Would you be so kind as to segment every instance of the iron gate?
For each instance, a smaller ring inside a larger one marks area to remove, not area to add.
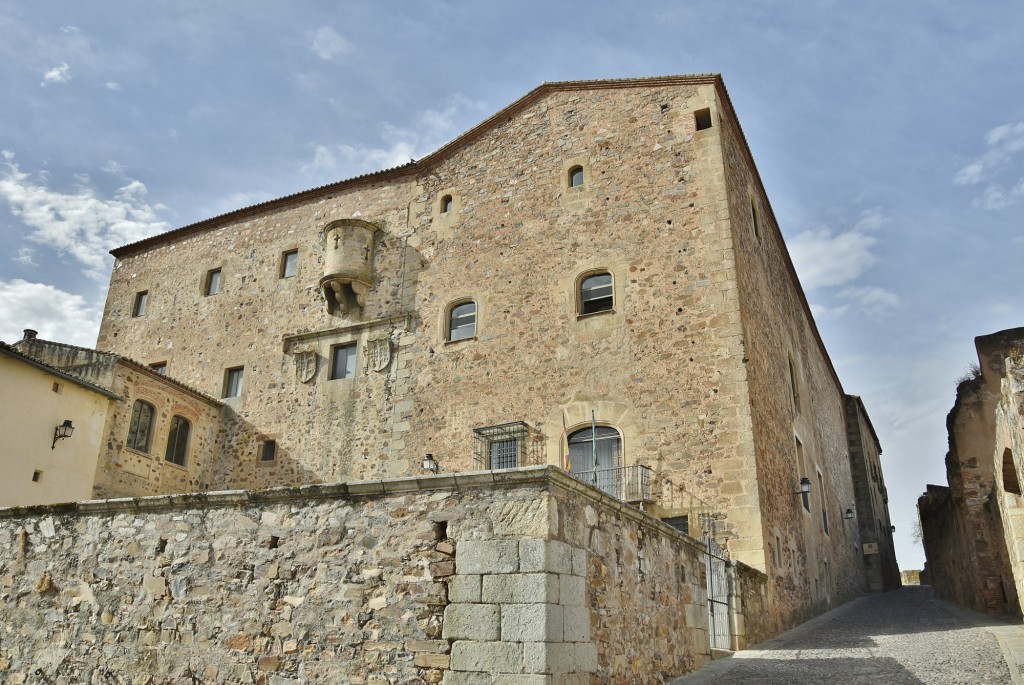
[[[729,608],[729,593],[728,560],[726,554],[710,535],[705,535],[703,539],[707,550],[705,562],[709,621],[710,648],[732,650],[730,613]]]

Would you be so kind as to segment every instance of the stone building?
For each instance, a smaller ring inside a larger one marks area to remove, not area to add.
[[[18,444],[1,458],[11,466],[4,473],[13,474],[0,490],[0,506],[53,503],[127,495],[151,495],[208,490],[213,481],[222,413],[221,403],[160,372],[119,355],[39,339],[34,330],[27,329],[24,338],[13,346],[2,345],[3,394],[0,398],[4,410],[0,425]],[[58,414],[68,420],[74,429],[70,437],[46,446],[47,434],[53,435]],[[11,361],[22,373],[13,372]]]
[[[0,506],[13,506],[86,500],[92,497],[94,480],[106,424],[112,404],[121,398],[106,389],[21,352],[11,346],[0,342],[0,429],[5,437],[4,448],[0,453]]]
[[[191,439],[170,480],[162,453],[118,438],[103,463],[96,491],[100,497],[407,477],[432,464],[449,473],[551,464],[688,532],[709,531],[724,543],[733,558],[767,574],[767,602],[779,631],[865,590],[864,524],[843,516],[870,504],[872,519],[885,510],[884,498],[862,498],[849,455],[857,449],[877,466],[880,448],[858,400],[856,430],[849,430],[849,402],[818,333],[723,82],[717,74],[544,84],[437,151],[418,161],[255,205],[118,248],[97,348],[178,380],[194,392]],[[129,402],[159,408],[164,421],[176,415],[153,387],[140,386]],[[871,543],[892,550],[887,527]],[[219,410],[219,428],[205,422]]]
[[[1024,407],[1024,328],[1015,328],[975,338],[979,365],[976,372],[958,384],[955,404],[947,418],[949,450],[945,458],[948,486],[930,485],[918,501],[929,582],[940,596],[994,615],[1021,616],[1020,596],[1024,590],[1024,503],[1020,484],[1021,456],[1024,452],[1024,435],[1021,418]]]
[[[881,446],[860,396],[847,395],[846,399],[847,425],[851,466],[856,495],[856,508],[844,511],[844,518],[857,520],[867,576],[868,588],[872,591],[885,591],[897,588],[903,584],[894,549],[892,535],[893,530],[888,509],[888,495],[881,463]]]

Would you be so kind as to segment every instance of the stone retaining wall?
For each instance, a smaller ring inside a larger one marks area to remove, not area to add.
[[[7,683],[192,683],[292,685],[297,683],[531,685],[664,682],[702,665],[708,658],[702,544],[550,467],[270,490],[100,501],[0,511],[0,681]]]

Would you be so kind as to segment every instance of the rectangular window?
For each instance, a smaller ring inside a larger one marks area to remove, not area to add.
[[[276,459],[276,440],[266,440],[262,442],[260,453],[260,462],[270,462]]]
[[[795,415],[799,415],[801,407],[801,400],[799,390],[799,384],[795,366],[792,358],[789,358],[789,372],[791,387],[791,393],[792,403]]]
[[[33,473],[32,478],[32,482],[40,482],[42,478],[43,474],[43,472],[39,470],[35,470]]]
[[[205,295],[210,296],[218,294],[220,290],[221,278],[221,269],[215,269],[207,272],[205,287]]]
[[[688,515],[683,515],[681,516],[672,517],[660,519],[665,523],[680,532],[689,535],[689,524]]]
[[[349,343],[347,344],[334,346],[332,349],[332,358],[330,378],[332,380],[349,378],[354,377],[356,368],[356,343]]]
[[[710,108],[703,108],[705,109],[698,110],[694,112],[695,124],[696,131],[706,130],[712,127],[712,117]]]
[[[132,317],[141,317],[145,315],[148,302],[148,291],[141,291],[136,294],[132,312]]]
[[[244,371],[244,367],[231,368],[226,370],[223,397],[228,398],[239,397],[242,391]]]
[[[158,373],[162,375],[166,375],[167,369],[167,362],[157,362],[149,365],[149,368]]]
[[[513,422],[499,425],[473,429],[475,439],[474,457],[479,468],[490,470],[516,468],[535,463],[528,455],[529,446],[536,443],[530,439],[530,428],[523,422]]]
[[[518,465],[519,443],[518,439],[512,436],[492,441],[489,445],[489,469],[501,469],[516,468]]]
[[[294,277],[297,272],[297,250],[294,250],[283,253],[281,260],[280,278],[287,278]]]
[[[824,534],[829,535],[829,526],[828,515],[825,503],[825,493],[822,474],[817,471],[817,478],[818,482],[821,507],[822,523]]]

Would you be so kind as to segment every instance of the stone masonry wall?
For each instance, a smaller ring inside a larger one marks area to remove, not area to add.
[[[0,511],[0,613],[5,617],[0,645],[0,680],[16,684],[43,679],[54,684],[120,682],[136,685],[192,682],[291,685],[298,683],[532,685],[665,682],[703,664],[708,659],[706,606],[703,591],[701,544],[551,468],[518,471],[127,500],[108,500]],[[747,631],[760,620],[747,609]]]
[[[724,111],[720,127],[737,277],[736,284],[743,324],[745,375],[748,385],[754,466],[747,451],[738,452],[757,475],[748,499],[760,502],[759,519],[763,534],[729,544],[738,558],[770,575],[770,601],[781,630],[855,597],[864,590],[865,580],[856,528],[841,516],[855,501],[847,453],[844,394],[808,312],[779,229],[733,114]],[[812,482],[806,508],[797,493],[802,476]]]
[[[98,345],[148,363],[166,360],[169,374],[219,398],[226,368],[245,366],[243,396],[227,400],[230,420],[223,465],[214,487],[248,487],[411,474],[426,451],[435,454],[447,471],[473,470],[474,428],[524,420],[539,438],[538,463],[562,464],[562,428],[588,428],[592,417],[622,433],[622,463],[648,465],[724,511],[749,507],[754,473],[735,467],[733,456],[748,437],[743,416],[747,395],[740,377],[742,351],[727,225],[723,220],[720,167],[704,132],[696,132],[694,112],[714,102],[715,85],[704,83],[552,91],[427,168],[415,166],[387,181],[354,183],[225,219],[199,232],[117,257]],[[362,312],[328,315],[316,285],[324,269],[323,228],[333,220],[355,216],[378,226],[373,252],[374,283]],[[607,269],[614,277],[615,305],[611,312],[579,317],[576,308],[576,277],[590,269]],[[443,325],[448,304],[468,296],[477,302],[477,330],[472,339],[446,343]],[[358,345],[357,373],[352,379],[328,380],[331,347],[348,341]],[[276,439],[284,467],[276,471],[258,462],[258,445],[262,438]],[[390,359],[382,369],[370,363],[370,347],[386,337]],[[205,297],[202,288],[207,271],[221,268],[221,292]],[[279,257],[298,249],[296,276],[280,278]],[[584,167],[587,181],[579,188],[567,187],[567,170],[576,163]],[[133,299],[144,290],[149,297],[145,316],[132,317]],[[309,352],[315,361],[311,375],[301,375],[296,361]],[[756,535],[758,526],[749,521],[732,535]],[[440,198],[452,195],[452,211],[441,212]]]

